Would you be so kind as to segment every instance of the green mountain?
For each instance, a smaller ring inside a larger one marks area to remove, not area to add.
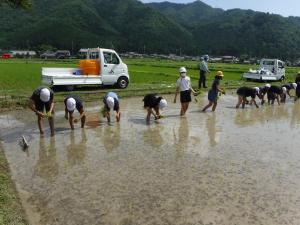
[[[62,1],[54,0],[34,0],[32,9],[28,11],[16,10],[5,8],[0,9],[0,19],[1,29],[0,48],[6,49],[11,48],[20,48],[35,47],[44,44],[48,44],[60,48],[64,48],[71,49],[72,44],[77,49],[84,47],[93,47],[98,46],[110,48],[115,48],[121,51],[135,51],[160,52],[167,53],[179,48],[187,43],[186,49],[192,49],[192,34],[180,25],[174,22],[155,10],[135,0],[66,0]]]
[[[232,55],[239,56],[244,55],[262,57],[273,57],[285,59],[294,60],[300,57],[300,17],[290,17],[288,18],[273,14],[257,12],[250,10],[244,10],[236,9],[224,11],[219,9],[215,9],[199,1],[188,4],[178,4],[165,2],[161,3],[149,3],[148,5],[177,22],[188,29],[192,34],[195,41],[194,44],[201,53],[207,53],[217,55]]]
[[[199,1],[187,4],[178,4],[166,2],[144,4],[137,0],[32,0],[32,8],[28,10],[18,10],[5,7],[0,8],[0,49],[25,48],[35,49],[44,44],[50,45],[62,49],[75,49],[100,46],[107,48],[113,48],[121,52],[132,51],[151,53],[180,53],[194,55],[204,54],[223,55],[245,55],[263,57],[276,57],[293,60],[300,57],[300,18],[296,17],[287,18],[277,15],[246,10],[235,9],[227,11],[213,8]]]
[[[213,8],[210,6],[200,1],[195,1],[195,2],[187,4],[179,4],[167,2],[156,3],[152,3],[146,4],[153,8],[157,10],[168,17],[179,23],[184,25],[185,26],[190,26],[197,23],[201,22],[208,21],[217,17],[217,16],[221,16],[224,11],[225,10]]]

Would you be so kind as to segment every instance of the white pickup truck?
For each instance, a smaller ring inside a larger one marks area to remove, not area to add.
[[[265,81],[263,80],[269,81],[284,80],[285,78],[285,71],[284,62],[280,60],[276,59],[262,59],[260,62],[260,66],[258,70],[253,70],[251,69],[247,72],[243,74],[243,78],[256,80]]]
[[[73,90],[76,86],[81,85],[117,85],[118,87],[123,89],[127,87],[129,83],[129,77],[128,68],[126,64],[122,62],[121,58],[119,56],[115,51],[110,49],[95,48],[93,49],[89,49],[87,53],[87,60],[81,60],[79,68],[42,68],[42,84],[54,87],[57,86],[63,86],[69,91]],[[95,67],[82,68],[81,65],[87,65],[86,61]]]

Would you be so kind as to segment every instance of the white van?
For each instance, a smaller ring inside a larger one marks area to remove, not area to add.
[[[129,83],[129,75],[127,66],[115,51],[110,49],[95,48],[93,49],[89,49],[87,55],[87,60],[81,60],[79,68],[42,68],[42,84],[50,86],[64,86],[68,90],[72,90],[78,85],[117,85],[118,87],[123,89],[127,87]]]

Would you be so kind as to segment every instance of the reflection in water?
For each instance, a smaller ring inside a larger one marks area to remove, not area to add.
[[[300,123],[300,100],[298,100],[294,105],[292,112],[291,124],[291,128],[295,128],[297,124],[298,126]]]
[[[110,152],[119,147],[120,143],[120,123],[116,123],[115,126],[109,126],[102,128],[104,129],[102,132],[102,140],[105,148],[107,152]]]
[[[59,166],[57,162],[56,155],[55,137],[51,137],[53,138],[50,138],[50,143],[48,148],[45,144],[45,138],[40,138],[39,147],[39,158],[35,166],[35,174],[45,179],[50,182],[53,182],[59,173]]]
[[[207,115],[209,116],[208,117],[206,121],[206,126],[207,130],[210,143],[210,146],[213,147],[217,145],[216,136],[216,115],[214,112],[212,116]]]
[[[173,131],[174,139],[174,143],[177,155],[177,157],[181,156],[184,151],[188,148],[189,138],[189,126],[188,121],[186,117],[182,117],[184,118],[180,118],[180,124],[178,130],[178,134],[177,136],[175,130]]]
[[[70,166],[79,165],[84,161],[86,154],[86,145],[87,141],[86,132],[83,128],[81,131],[81,139],[79,143],[77,145],[75,142],[75,135],[74,131],[71,131],[70,134],[70,144],[71,145],[67,146],[67,153],[68,163]]]
[[[162,128],[162,126],[156,125],[152,127],[150,126],[147,127],[149,128],[145,130],[143,134],[144,140],[144,142],[148,144],[154,148],[158,148],[162,146],[163,142],[163,139],[161,135],[160,131]]]

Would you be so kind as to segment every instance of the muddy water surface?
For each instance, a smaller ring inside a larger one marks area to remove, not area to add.
[[[200,113],[200,108],[207,100],[201,99],[198,104],[193,103],[186,118],[178,117],[179,105],[169,104],[168,110],[163,113],[166,117],[158,123],[145,124],[145,115],[140,97],[121,101],[123,116],[120,125],[113,122],[111,126],[101,119],[98,112],[100,107],[88,107],[89,116],[86,129],[82,130],[77,126],[76,131],[70,131],[68,124],[63,118],[63,112],[58,110],[56,117],[56,136],[51,138],[47,129],[45,137],[40,138],[33,114],[27,111],[13,112],[8,115],[0,115],[0,129],[1,143],[11,168],[13,179],[17,185],[24,207],[32,225],[82,225],[86,224],[125,225],[159,225],[170,224],[175,225],[214,224],[218,225],[249,224],[277,225],[288,224],[300,224],[300,102],[296,104],[290,102],[282,106],[267,106],[260,109],[248,108],[244,110],[237,110],[232,107],[236,102],[236,97],[228,96],[221,99],[216,113]],[[23,151],[18,145],[21,135],[25,135],[30,145],[28,151]]]

